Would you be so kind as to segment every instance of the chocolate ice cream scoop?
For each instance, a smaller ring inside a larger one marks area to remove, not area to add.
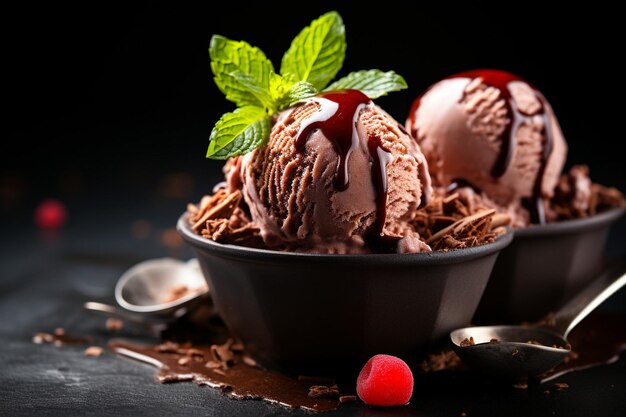
[[[430,178],[426,161],[419,147],[402,126],[376,105],[364,94],[356,90],[344,90],[324,93],[306,100],[280,114],[272,129],[268,145],[245,156],[232,168],[240,172],[244,199],[250,209],[253,222],[259,227],[266,245],[271,248],[290,248],[321,253],[360,253],[369,251],[373,247],[386,247],[388,251],[417,252],[430,249],[407,224],[416,208],[424,203],[430,191]]]
[[[407,121],[407,127],[417,140],[430,164],[430,171],[436,184],[442,186],[470,185],[475,189],[482,191],[498,205],[509,208],[511,212],[529,213],[531,219],[521,219],[520,223],[545,223],[543,199],[548,199],[552,197],[566,158],[567,146],[557,120],[550,105],[541,92],[519,77],[507,72],[489,69],[465,72],[447,78],[433,85],[414,102]],[[521,204],[526,210],[519,210]]]

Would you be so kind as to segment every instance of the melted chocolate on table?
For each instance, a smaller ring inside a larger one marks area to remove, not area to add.
[[[546,99],[538,90],[533,88],[537,99],[541,103],[541,108],[538,114],[531,116],[523,113],[517,106],[508,87],[509,83],[516,81],[521,81],[532,87],[528,82],[513,74],[497,70],[482,69],[464,72],[452,76],[447,79],[464,78],[470,79],[481,78],[484,84],[498,89],[505,101],[508,114],[511,115],[511,119],[502,135],[502,144],[500,152],[491,170],[491,175],[495,178],[501,177],[507,170],[511,162],[516,144],[516,134],[517,130],[523,122],[528,121],[533,117],[538,115],[544,119],[544,135],[545,139],[539,172],[538,172],[533,189],[533,195],[524,204],[530,213],[532,222],[538,224],[545,224],[544,204],[541,192],[541,186],[547,163],[553,147],[553,135],[551,121],[547,111],[548,105]],[[413,102],[409,116],[409,122],[414,125],[417,112],[421,103],[422,95]]]
[[[314,411],[328,411],[336,409],[341,402],[339,397],[330,397],[314,398],[309,396],[309,389],[315,385],[333,385],[334,381],[311,378],[298,378],[258,366],[244,350],[242,346],[235,348],[237,343],[227,350],[233,355],[231,359],[222,357],[222,361],[217,361],[213,350],[217,346],[225,346],[231,337],[223,322],[211,306],[201,305],[188,316],[173,323],[162,333],[162,339],[172,341],[153,345],[141,345],[113,339],[109,344],[109,349],[118,354],[157,367],[156,380],[161,383],[189,381],[219,389],[227,395],[237,399],[250,399],[261,400],[291,408],[299,408]],[[227,366],[214,367],[216,363]],[[214,366],[207,367],[208,361]]]
[[[299,408],[314,411],[328,411],[336,409],[342,402],[338,396],[312,398],[309,394],[313,385],[325,385],[332,390],[334,381],[295,377],[257,366],[240,345],[236,350],[234,343],[230,350],[233,354],[232,358],[221,358],[223,362],[215,361],[215,343],[223,345],[230,337],[225,326],[212,309],[200,306],[192,317],[176,322],[162,334],[163,339],[175,341],[146,346],[122,341],[111,341],[109,348],[120,355],[143,362],[158,368],[156,378],[159,383],[189,381],[219,389],[235,399],[257,399],[292,408]],[[541,377],[539,382],[547,382],[567,372],[614,362],[626,347],[626,335],[625,316],[594,312],[574,329],[569,337],[573,352],[567,361]],[[454,372],[466,372],[457,358],[446,365],[433,369],[453,371],[451,382],[455,379]],[[428,378],[415,370],[414,374],[417,379]],[[346,395],[345,400],[354,401],[354,397]],[[220,363],[227,366],[216,367]],[[208,361],[213,366],[207,367]],[[350,378],[350,385],[355,382]]]
[[[302,151],[310,135],[315,129],[319,129],[332,144],[339,157],[334,179],[334,186],[337,191],[344,191],[349,187],[350,177],[348,163],[351,152],[359,146],[359,140],[357,128],[357,122],[361,109],[372,100],[360,91],[348,89],[323,93],[308,100],[315,102],[320,106],[319,110],[302,123],[295,142],[295,146],[298,151]],[[381,138],[374,135],[369,137],[367,142],[369,154],[372,161],[371,173],[376,195],[377,216],[376,235],[382,236],[386,215],[387,181],[386,164],[392,160],[391,154],[382,148]]]
[[[237,354],[233,364],[226,369],[221,368],[210,368],[205,365],[212,357],[212,352],[209,346],[199,346],[188,344],[181,344],[177,350],[164,351],[157,346],[144,346],[122,342],[111,342],[108,347],[118,354],[149,364],[158,368],[156,378],[158,382],[163,383],[189,381],[219,389],[236,399],[258,399],[292,408],[299,408],[315,411],[328,411],[336,409],[340,403],[339,398],[313,398],[308,395],[310,387],[317,384],[296,379],[274,371],[266,370],[254,365],[243,362],[241,354]]]

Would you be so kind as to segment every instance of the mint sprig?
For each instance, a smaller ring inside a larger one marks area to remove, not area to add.
[[[403,77],[397,74],[393,71],[384,72],[376,69],[372,70],[363,70],[350,73],[346,76],[334,82],[324,90],[327,91],[349,89],[355,89],[359,90],[365,94],[371,99],[375,99],[385,95],[390,92],[399,91],[408,87]]]
[[[401,76],[392,71],[369,70],[353,72],[327,86],[341,69],[345,56],[346,45],[345,28],[341,17],[337,12],[331,11],[316,19],[296,36],[282,58],[280,74],[276,73],[272,64],[262,51],[244,41],[234,41],[219,35],[214,35],[211,41],[209,52],[215,83],[228,99],[239,107],[233,112],[224,114],[215,125],[211,133],[206,157],[221,160],[247,153],[267,143],[271,128],[271,116],[301,100],[314,96],[321,90],[358,89],[372,99],[406,88],[406,83]]]

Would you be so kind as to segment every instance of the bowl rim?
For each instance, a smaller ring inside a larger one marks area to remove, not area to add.
[[[186,242],[197,250],[207,251],[221,257],[265,263],[307,263],[324,264],[341,262],[347,265],[353,264],[364,265],[425,265],[423,266],[459,263],[487,256],[500,251],[510,244],[513,239],[513,230],[508,227],[506,233],[498,236],[494,242],[468,248],[439,251],[401,254],[396,253],[386,254],[324,254],[291,252],[252,248],[229,244],[221,244],[205,238],[195,233],[191,228],[187,220],[188,213],[183,213],[179,218],[177,224],[177,231]]]
[[[567,220],[541,225],[532,225],[528,227],[516,229],[514,231],[514,239],[519,238],[528,238],[542,236],[562,234],[572,234],[600,228],[616,221],[625,213],[626,207],[615,207],[592,216],[577,219]]]

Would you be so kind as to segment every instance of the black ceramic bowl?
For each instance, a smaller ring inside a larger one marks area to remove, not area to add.
[[[406,254],[336,255],[304,254],[255,249],[213,242],[193,233],[184,215],[179,219],[177,227],[184,240],[195,249],[201,267],[211,289],[214,303],[231,331],[242,340],[261,363],[291,371],[318,374],[339,366],[343,369],[359,366],[373,354],[383,353],[412,357],[430,343],[445,337],[452,329],[469,324],[479,302],[499,251],[511,242],[512,232],[499,237],[496,242],[472,248],[442,252]]]
[[[593,279],[603,266],[603,256],[606,239],[611,227],[624,213],[625,208],[616,208],[591,217],[561,222],[515,230],[513,242],[500,253],[474,321],[478,323],[515,323],[540,320],[550,313],[555,311]]]

